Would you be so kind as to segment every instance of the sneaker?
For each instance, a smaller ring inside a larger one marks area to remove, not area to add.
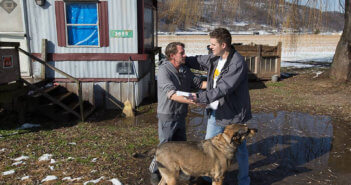
[[[151,173],[150,178],[150,183],[153,185],[158,185],[161,179],[161,176],[159,172],[158,171],[155,173]]]
[[[150,173],[154,173],[158,172],[157,161],[156,163],[156,158],[154,157],[149,167],[149,169]]]

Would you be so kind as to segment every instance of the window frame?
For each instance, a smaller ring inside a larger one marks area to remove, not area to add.
[[[108,1],[96,0],[55,0],[55,13],[56,25],[57,45],[58,47],[81,48],[85,47],[88,48],[109,47],[110,45],[109,28],[109,12],[108,14],[109,5]],[[92,2],[97,3],[98,7],[97,14],[98,12],[98,19],[99,17],[98,24],[99,28],[98,29],[99,45],[91,46],[84,45],[82,46],[74,46],[72,47],[71,45],[67,46],[67,41],[68,43],[67,36],[66,25],[67,19],[65,13],[66,15],[66,7],[65,3],[68,2]]]
[[[100,21],[99,23],[100,17],[99,6],[98,1],[65,1],[64,4],[64,14],[65,20],[64,18],[65,30],[65,34],[66,40],[65,47],[72,48],[99,48],[103,46],[101,46],[100,35]],[[94,3],[96,6],[97,19],[97,23],[95,24],[68,24],[67,21],[67,5],[70,4],[87,4],[90,3]],[[89,26],[96,26],[97,28],[98,44],[96,45],[70,45],[69,42],[68,30],[68,26],[73,26],[71,25],[76,26],[74,25]]]

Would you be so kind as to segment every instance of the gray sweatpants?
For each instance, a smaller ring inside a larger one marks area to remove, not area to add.
[[[158,131],[159,141],[160,141],[158,146],[162,144],[163,143],[170,141],[186,141],[186,135],[185,122],[185,118],[177,121],[166,121],[158,120]],[[158,170],[156,162],[154,156],[154,158],[151,163],[149,169],[151,173],[155,173]]]

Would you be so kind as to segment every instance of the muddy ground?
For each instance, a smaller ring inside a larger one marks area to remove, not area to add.
[[[308,69],[283,69],[285,78],[275,83],[268,81],[250,81],[250,91],[252,107],[254,117],[249,126],[258,128],[259,134],[247,142],[250,155],[250,173],[252,184],[348,184],[351,180],[351,144],[349,135],[351,134],[351,83],[336,83],[327,77],[326,69],[316,68]],[[147,169],[153,155],[149,152],[158,144],[157,133],[156,104],[148,101],[141,106],[137,108],[137,117],[132,119],[123,118],[120,111],[97,111],[85,123],[75,122],[56,123],[36,115],[27,115],[27,122],[41,124],[42,127],[29,130],[17,130],[16,114],[1,110],[0,115],[0,184],[80,184],[93,180],[101,180],[97,184],[111,184],[114,178],[125,184],[149,184],[149,174]],[[203,110],[193,106],[187,119],[188,140],[201,140],[205,134],[206,120],[203,116]],[[236,170],[227,176],[228,181],[235,181]],[[51,154],[48,160],[38,161],[45,154]],[[56,176],[55,180],[43,181],[47,176]],[[27,159],[14,160],[22,156],[27,156]],[[194,184],[201,184],[197,180]]]

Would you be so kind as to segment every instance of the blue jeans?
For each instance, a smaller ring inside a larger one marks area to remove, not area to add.
[[[250,183],[249,171],[248,152],[246,145],[246,141],[245,139],[239,147],[236,153],[236,157],[239,167],[239,172],[237,176],[238,181],[238,185],[249,185]],[[215,115],[215,111],[211,111],[210,117],[208,118],[206,134],[205,139],[209,139],[223,132],[225,128],[225,127],[217,125],[216,122]]]

